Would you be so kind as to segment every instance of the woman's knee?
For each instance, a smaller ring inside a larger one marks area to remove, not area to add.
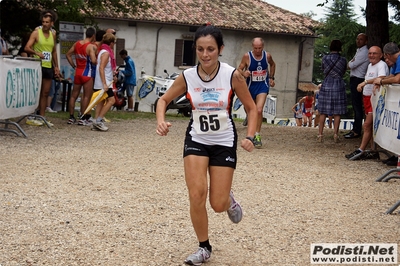
[[[218,199],[210,200],[210,204],[213,210],[218,213],[223,212],[227,210],[227,206],[229,206],[228,201],[229,203],[229,197],[225,199]]]
[[[198,189],[194,188],[189,190],[189,199],[192,204],[197,204],[195,205],[201,204],[205,204],[205,203],[207,196],[207,190],[202,189]]]

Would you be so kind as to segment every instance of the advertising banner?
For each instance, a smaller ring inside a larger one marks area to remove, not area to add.
[[[0,84],[2,84],[0,91],[0,119],[6,119],[24,116],[33,113],[39,104],[42,76],[41,64],[40,60],[20,60],[4,58],[0,60]]]
[[[373,108],[373,131],[374,141],[381,147],[396,154],[400,154],[400,115],[399,117],[400,109],[400,84],[393,84],[395,85],[381,86],[380,91],[371,97],[371,100]]]
[[[136,92],[138,93],[136,98],[139,103],[138,110],[144,112],[154,112],[154,105],[161,87],[165,85],[168,80],[158,77],[147,75],[142,75],[138,80]]]
[[[263,117],[267,119],[269,121],[275,120],[276,114],[276,108],[277,98],[270,95],[268,95],[264,106],[263,113]]]

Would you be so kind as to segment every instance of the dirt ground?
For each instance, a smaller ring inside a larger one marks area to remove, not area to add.
[[[66,124],[65,120],[52,119],[54,129],[22,125],[29,138],[18,137],[9,133],[0,132],[1,169],[0,174],[0,266],[34,265],[181,265],[188,254],[196,250],[197,242],[189,217],[188,197],[183,174],[183,138],[188,120],[170,119],[173,125],[167,138],[155,135],[156,119],[135,119],[124,121],[111,121],[108,132],[92,131],[87,127]],[[209,205],[210,241],[213,246],[213,254],[207,265],[278,265],[295,266],[310,265],[310,243],[399,243],[400,218],[398,214],[386,215],[385,211],[400,199],[400,186],[396,179],[383,183],[374,180],[391,168],[378,161],[349,161],[343,156],[358,147],[361,139],[345,140],[334,144],[331,130],[325,129],[325,143],[316,143],[317,128],[282,127],[264,124],[262,132],[264,147],[250,153],[238,148],[238,166],[235,172],[233,190],[244,211],[243,221],[238,224],[232,224],[225,213],[214,213]],[[239,137],[246,136],[246,128],[237,123]]]

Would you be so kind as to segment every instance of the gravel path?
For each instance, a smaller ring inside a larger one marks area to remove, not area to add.
[[[168,137],[158,137],[155,133],[155,119],[142,119],[110,122],[108,133],[92,131],[87,127],[71,126],[60,120],[52,119],[55,129],[22,125],[29,138],[18,137],[0,131],[1,146],[0,197],[1,210],[0,221],[0,265],[181,265],[186,256],[196,249],[197,242],[189,217],[187,192],[183,177],[182,146],[187,120],[172,121],[173,126]],[[232,190],[245,211],[243,221],[237,225],[231,223],[225,213],[215,214],[209,206],[210,240],[213,247],[213,255],[208,265],[310,265],[310,243],[399,243],[400,224],[399,215],[386,215],[385,211],[400,199],[400,187],[396,179],[383,184],[374,180],[391,168],[378,161],[349,161],[343,157],[359,145],[361,139],[343,140],[337,144],[333,143],[332,131],[326,130],[324,143],[316,143],[317,129],[264,125],[262,131],[264,147],[251,153],[238,149],[239,160]],[[245,137],[246,128],[237,123],[239,136]]]

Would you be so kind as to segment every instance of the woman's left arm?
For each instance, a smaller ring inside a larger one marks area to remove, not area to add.
[[[247,138],[253,138],[255,134],[257,121],[257,110],[254,101],[251,96],[244,78],[237,69],[235,71],[232,78],[232,82],[233,88],[237,96],[242,103],[246,111],[247,115],[248,122],[247,133],[246,138],[242,140],[241,145],[245,150],[250,151],[254,148],[254,144]]]

